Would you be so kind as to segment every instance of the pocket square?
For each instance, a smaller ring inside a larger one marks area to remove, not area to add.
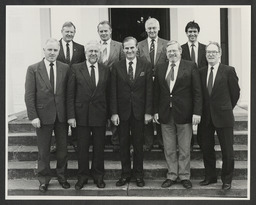
[[[145,72],[141,72],[140,75],[140,76],[144,76],[145,74]]]

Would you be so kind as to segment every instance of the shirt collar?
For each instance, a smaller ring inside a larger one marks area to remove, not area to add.
[[[180,60],[179,60],[173,64],[175,64],[175,67],[173,68],[177,68],[175,69],[179,68]],[[172,63],[173,62],[169,61],[169,65],[168,66],[170,67]]]
[[[56,65],[56,61],[52,62],[50,62],[47,60],[45,59],[47,58],[44,58],[44,62],[47,68],[48,67],[50,66],[50,63],[53,63],[55,67]]]
[[[110,46],[111,39],[111,38],[106,41],[108,46],[109,44]],[[103,45],[104,40],[103,42],[101,39],[100,43]]]
[[[94,68],[98,68],[98,63],[97,62],[93,64],[92,65],[88,60],[86,60],[86,64],[88,68],[90,67],[91,69],[91,65],[95,66],[94,67]]]
[[[217,63],[213,66],[210,66],[212,65],[208,64],[208,70],[211,70],[211,67],[215,67],[214,68],[214,71],[217,71],[220,63]]]
[[[194,44],[197,49],[199,44],[198,42],[199,41],[197,41],[192,44]],[[188,40],[189,49],[191,47],[192,43],[190,42]]]
[[[132,60],[133,64],[131,65],[136,65],[137,61],[137,58],[136,57]],[[126,64],[129,65],[129,62],[132,62],[126,58]]]
[[[147,39],[149,46],[151,44],[151,40],[152,40],[149,36]],[[155,40],[154,43],[157,43],[158,41],[158,36],[153,40]]]
[[[62,45],[65,46],[66,46],[67,42],[63,40],[63,37],[62,40]],[[73,45],[73,41],[68,42],[70,47],[71,46]]]

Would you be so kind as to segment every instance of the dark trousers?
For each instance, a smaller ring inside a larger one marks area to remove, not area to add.
[[[146,125],[145,124],[144,133],[144,143],[147,147],[151,148],[154,144],[155,143],[161,146],[161,147],[163,146],[163,142],[161,129],[161,125],[156,123],[157,124],[155,124],[152,122],[151,122]],[[154,133],[154,124],[156,128],[157,134],[155,137]]]
[[[137,120],[132,114],[129,119],[125,121],[121,120],[119,125],[118,130],[120,141],[120,153],[121,157],[122,173],[122,177],[124,178],[131,177],[132,173],[131,168],[130,149],[130,146],[132,143],[134,151],[133,160],[133,173],[135,178],[142,178],[143,176],[143,134],[144,120]]]
[[[223,183],[231,183],[234,169],[234,165],[233,142],[233,127],[218,128],[213,125],[212,120],[207,127],[200,124],[201,142],[203,155],[203,159],[205,168],[205,178],[208,179],[212,179],[217,178],[216,169],[216,159],[214,147],[215,143],[214,136],[215,131],[217,132],[218,138],[220,143],[222,155],[222,159],[223,163],[222,166],[221,179]]]
[[[56,170],[57,176],[59,181],[66,181],[66,177],[65,174],[67,166],[67,141],[68,127],[67,123],[62,123],[57,120],[56,120],[54,124],[49,125],[41,124],[41,127],[36,129],[38,148],[38,177],[40,184],[48,184],[50,181],[52,175],[50,167],[50,149],[51,143],[52,133],[54,130],[56,142],[56,153],[57,163]]]
[[[91,174],[94,179],[96,180],[100,178],[103,178],[104,174],[104,154],[105,136],[106,126],[91,127],[87,126],[77,126],[76,131],[77,129],[78,149],[78,180],[83,181],[87,180],[90,176],[90,174]],[[89,167],[89,151],[91,134],[92,132],[93,152],[92,159],[91,172],[90,172]]]

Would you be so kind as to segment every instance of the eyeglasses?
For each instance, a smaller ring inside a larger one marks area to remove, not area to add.
[[[220,52],[216,51],[206,51],[206,54],[209,54],[207,55],[211,54],[215,55]]]

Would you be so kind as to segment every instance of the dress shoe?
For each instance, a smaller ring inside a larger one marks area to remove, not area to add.
[[[177,182],[170,179],[166,179],[162,184],[161,186],[162,188],[166,188],[171,186]]]
[[[104,179],[98,179],[94,180],[94,182],[97,186],[99,188],[105,188],[106,185],[104,181],[102,180]]]
[[[224,183],[222,186],[223,191],[224,190],[227,190],[231,189],[231,184]]]
[[[88,180],[82,181],[83,180],[78,180],[76,184],[75,185],[75,189],[77,190],[81,190],[82,189],[84,185],[88,183]]]
[[[182,180],[181,182],[184,188],[188,189],[192,188],[192,184],[190,180]]]
[[[63,182],[59,181],[59,183],[62,187],[62,188],[66,189],[70,188],[70,184],[66,181]]]
[[[121,178],[116,182],[116,186],[121,186],[125,185],[125,184],[130,182],[130,177],[126,178]]]
[[[39,189],[42,193],[45,193],[48,189],[48,184],[40,184]]]
[[[139,187],[144,187],[145,185],[145,180],[144,182],[143,178],[137,178],[136,181],[136,185]]]
[[[208,186],[206,185],[217,183],[217,179],[206,179],[204,180],[199,183],[201,187],[202,186]]]

